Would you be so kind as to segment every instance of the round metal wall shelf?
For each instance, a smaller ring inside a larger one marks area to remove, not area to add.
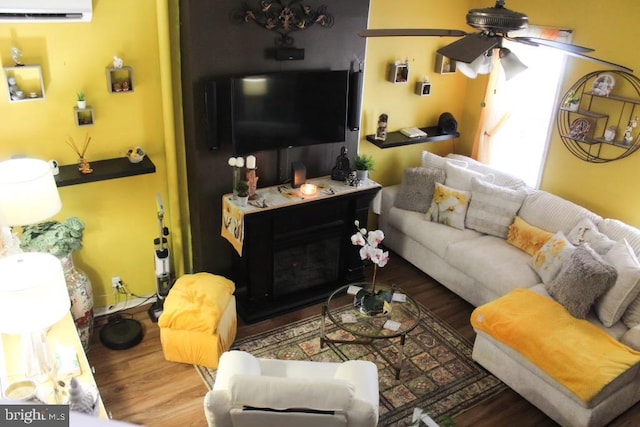
[[[640,148],[640,127],[637,122],[640,118],[640,80],[635,75],[622,71],[608,70],[593,72],[582,77],[564,94],[557,115],[557,127],[564,145],[574,155],[584,161],[596,163],[603,163],[624,158],[632,154]],[[577,107],[571,108],[569,101],[573,97],[579,99]]]

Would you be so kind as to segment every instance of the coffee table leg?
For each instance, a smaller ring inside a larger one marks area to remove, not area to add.
[[[401,370],[404,358],[404,347],[406,338],[406,334],[402,334],[400,337],[399,349],[398,353],[398,360],[396,368],[396,380],[400,380],[400,370]]]

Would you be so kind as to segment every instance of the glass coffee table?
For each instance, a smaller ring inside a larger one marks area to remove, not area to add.
[[[390,303],[390,311],[386,314],[381,314],[373,316],[364,314],[353,303],[355,296],[354,291],[359,288],[370,289],[371,284],[366,282],[359,282],[341,287],[332,293],[322,307],[322,313],[320,337],[321,348],[327,343],[352,343],[370,345],[374,340],[399,338],[397,343],[398,357],[395,363],[380,352],[381,356],[395,369],[395,376],[398,380],[404,357],[404,346],[407,334],[417,326],[421,315],[420,309],[416,301],[398,287],[376,284],[376,291],[381,290],[390,292],[394,297]],[[356,337],[352,340],[342,340],[327,338],[326,331],[326,321],[327,317],[339,328]],[[345,307],[345,297],[350,297],[351,306]]]

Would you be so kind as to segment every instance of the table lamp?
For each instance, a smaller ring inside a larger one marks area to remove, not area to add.
[[[18,239],[9,227],[34,224],[48,219],[61,210],[61,203],[56,184],[49,164],[42,160],[27,158],[17,158],[0,162],[0,333],[22,335],[23,359],[27,376],[41,381],[43,374],[51,375],[52,366],[46,341],[46,333],[48,329],[63,318],[70,308],[70,301],[60,260],[53,255],[42,253],[21,253]]]
[[[19,242],[11,230],[10,226],[20,226],[29,225],[44,221],[58,213],[61,208],[61,203],[54,177],[49,164],[42,160],[27,158],[20,158],[0,161],[0,256],[20,252]]]

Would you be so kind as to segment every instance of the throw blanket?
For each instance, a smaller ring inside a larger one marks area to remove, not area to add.
[[[585,320],[576,319],[556,301],[526,289],[517,289],[502,297],[475,309],[471,317],[471,322],[476,331],[481,331],[515,350],[572,392],[586,403],[590,402],[603,388],[629,369],[640,362],[640,352],[635,351],[619,342],[602,330]]]

